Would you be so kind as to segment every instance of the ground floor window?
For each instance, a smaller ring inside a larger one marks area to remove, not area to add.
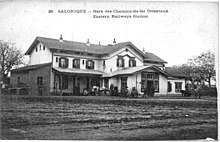
[[[109,88],[109,80],[110,79],[106,78],[104,80],[104,86],[105,88]]]
[[[43,85],[43,77],[39,76],[37,78],[37,85]]]
[[[175,92],[178,92],[176,93],[180,92],[180,91],[182,88],[182,82],[175,82]]]
[[[123,89],[127,88],[127,77],[122,77],[121,80],[121,89]]]
[[[157,80],[155,81],[154,82],[154,86],[155,92],[159,92],[159,81]]]
[[[172,85],[169,81],[168,83],[168,92],[171,92],[172,90]]]
[[[17,77],[17,85],[21,84],[20,83],[20,77]]]
[[[64,75],[65,76],[60,76],[59,79],[59,88],[60,90],[62,86],[62,89],[68,89],[68,76]]]

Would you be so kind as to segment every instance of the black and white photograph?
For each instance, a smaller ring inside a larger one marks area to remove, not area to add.
[[[105,141],[157,141],[184,140],[218,141],[218,96],[219,40],[219,3],[214,1],[105,1],[47,0],[43,1],[29,0],[0,0],[0,113],[0,140],[74,140],[94,141],[98,140]]]

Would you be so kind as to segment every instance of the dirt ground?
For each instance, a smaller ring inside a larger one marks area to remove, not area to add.
[[[217,99],[186,99],[156,98],[137,99],[110,97],[109,96],[77,97],[45,97],[11,96],[7,96],[1,95],[1,139],[11,139],[46,140],[46,139],[55,140],[122,140],[182,140],[203,139],[210,138],[217,139]]]

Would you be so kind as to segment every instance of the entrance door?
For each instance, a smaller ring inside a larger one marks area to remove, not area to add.
[[[121,80],[121,90],[123,90],[127,88],[127,77],[122,77]]]
[[[147,92],[148,96],[153,96],[154,94],[154,85],[153,81],[149,80],[147,80]]]
[[[76,95],[80,95],[80,78],[76,77],[73,77],[73,95],[78,96]]]

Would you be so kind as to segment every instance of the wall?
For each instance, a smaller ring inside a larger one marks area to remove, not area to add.
[[[43,95],[49,95],[50,87],[50,79],[51,67],[49,66],[45,66],[47,67],[38,68],[40,69],[33,70],[29,72],[30,79],[31,93],[30,95],[39,95],[38,93],[37,78],[38,76],[42,76],[43,78]]]
[[[164,75],[160,74],[159,75],[159,92],[154,94],[156,95],[154,96],[163,95],[167,95],[167,79]]]
[[[37,45],[31,53],[30,56],[30,62],[29,60],[30,65],[40,64],[44,63],[48,63],[52,61],[52,54],[50,50],[46,47],[45,48],[45,50],[43,50],[43,46],[44,46],[42,43],[38,43]],[[38,48],[37,52],[36,53],[36,48]],[[40,51],[40,47],[41,45],[41,49]]]
[[[109,73],[123,68],[118,67],[117,66],[117,61],[118,55],[122,56],[124,56],[124,60],[125,58],[125,66],[124,68],[129,67],[129,60],[128,56],[126,56],[123,55],[129,55],[131,57],[135,57],[136,65],[137,66],[143,66],[142,57],[135,52],[134,53],[133,49],[130,49],[132,48],[128,46],[128,47],[125,47],[118,51],[112,54],[107,58],[105,62],[106,62],[106,67],[104,71],[107,73]],[[126,48],[128,49],[127,53],[126,50],[125,52]]]
[[[12,87],[17,87],[18,83],[17,85],[18,79],[19,76],[20,78],[20,83],[26,83],[24,84],[29,85],[30,82],[28,81],[30,81],[29,76],[29,71],[21,72],[13,72],[12,70],[10,80],[10,85],[12,85]]]
[[[43,95],[49,95],[50,89],[50,76],[51,68],[50,66],[46,66],[34,70],[24,71],[17,73],[19,72],[12,72],[11,77],[11,82],[12,87],[18,87],[17,84],[17,78],[20,77],[20,82],[25,83],[29,86],[29,87],[28,91],[29,95],[39,95],[38,90],[37,82],[37,78],[38,76],[42,76],[43,78]]]
[[[101,70],[102,72],[103,68],[102,66],[103,64],[103,60],[99,59],[96,57],[89,56],[85,56],[73,55],[69,54],[55,53],[53,56],[53,67],[57,67],[59,66],[59,62],[56,62],[56,57],[60,58],[61,57],[67,57],[65,58],[69,59],[69,63],[68,68],[72,68],[72,63],[73,59],[80,59],[80,69],[86,69],[86,61],[89,60],[93,60],[95,64],[94,69],[95,70]],[[84,60],[84,65],[83,63]]]
[[[175,92],[175,82],[182,82],[182,90],[185,90],[185,79],[180,79],[176,80],[167,80],[171,83],[172,89],[172,91],[170,92],[167,93],[169,94],[182,94],[179,92]]]

